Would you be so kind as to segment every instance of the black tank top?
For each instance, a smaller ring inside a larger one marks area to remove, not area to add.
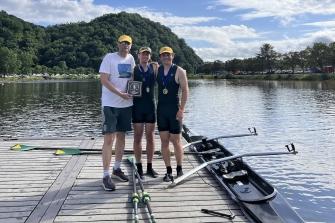
[[[134,106],[139,105],[143,106],[150,105],[155,102],[154,101],[154,89],[155,79],[154,70],[152,64],[150,64],[146,72],[144,72],[143,68],[139,65],[137,65],[134,69],[134,81],[141,81],[142,83],[142,96],[140,97],[134,97],[133,100]]]
[[[157,81],[158,85],[158,105],[174,105],[178,106],[179,104],[179,99],[178,94],[179,88],[179,84],[176,83],[175,78],[176,72],[178,67],[174,64],[172,64],[167,75],[165,77],[164,72],[164,68],[162,64],[158,69]]]

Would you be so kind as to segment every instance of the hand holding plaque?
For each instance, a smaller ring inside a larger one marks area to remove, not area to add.
[[[133,96],[134,97],[141,97],[142,93],[142,82],[138,81],[128,81],[127,86],[127,92],[128,94]]]

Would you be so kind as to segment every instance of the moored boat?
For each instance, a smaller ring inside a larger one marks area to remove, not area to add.
[[[273,186],[257,173],[247,164],[240,158],[233,159],[214,163],[205,166],[207,169],[219,183],[221,187],[225,188],[229,193],[233,200],[237,202],[243,211],[249,219],[255,222],[284,223],[302,223],[304,221],[277,190],[274,186]],[[235,156],[231,152],[215,139],[211,139],[207,140],[204,136],[194,134],[184,125],[182,134],[185,140],[189,143],[196,142],[190,148],[195,152],[199,153],[198,157],[201,163],[211,162],[213,160],[221,159],[226,157]]]

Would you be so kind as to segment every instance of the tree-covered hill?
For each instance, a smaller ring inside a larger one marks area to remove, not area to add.
[[[136,14],[131,14],[123,12],[116,14],[108,14],[97,18],[88,23],[84,22],[66,24],[43,27],[26,22],[12,15],[8,15],[5,11],[0,11],[0,73],[22,73],[41,72],[51,70],[61,72],[78,69],[88,69],[97,72],[100,63],[103,56],[108,52],[117,50],[116,42],[119,35],[127,34],[133,37],[133,46],[131,52],[135,56],[138,49],[142,46],[150,46],[153,51],[153,59],[157,61],[159,48],[165,45],[171,46],[176,53],[175,62],[186,69],[188,72],[192,73],[196,66],[200,66],[203,62],[185,42],[184,40],[179,38],[168,28],[158,23],[151,21]]]

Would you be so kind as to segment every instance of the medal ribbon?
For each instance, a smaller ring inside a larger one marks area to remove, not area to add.
[[[167,75],[165,77],[164,73],[162,76],[161,74],[161,78],[164,88],[167,88],[167,86],[171,78],[172,68],[172,64],[171,67],[170,67]]]
[[[141,74],[143,78],[142,77],[144,84],[144,86],[148,86],[149,88],[150,76],[150,67],[151,66],[147,65],[147,69],[146,73],[141,65],[140,64],[139,68],[141,72]]]

